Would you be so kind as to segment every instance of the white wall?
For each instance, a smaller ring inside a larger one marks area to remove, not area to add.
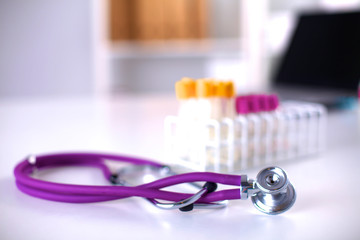
[[[239,13],[240,0],[211,0],[208,1],[209,7],[209,14],[208,18],[209,24],[209,37],[214,38],[238,38],[240,30],[239,23],[239,17],[240,11]]]
[[[112,60],[113,70],[111,75],[115,82],[110,87],[115,93],[124,92],[141,92],[139,93],[148,92],[173,92],[174,90],[175,82],[186,76],[194,78],[200,78],[208,76],[206,71],[207,57],[137,57],[135,58]]]
[[[92,35],[91,25],[92,3],[88,0],[0,0],[0,98],[15,97],[90,95],[94,90],[93,70]]]

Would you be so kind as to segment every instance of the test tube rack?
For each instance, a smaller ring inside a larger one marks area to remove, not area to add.
[[[281,103],[277,110],[271,113],[261,113],[249,115],[238,115],[234,119],[226,118],[219,120],[210,119],[206,121],[189,120],[176,116],[167,116],[164,123],[167,158],[173,163],[192,170],[201,171],[207,171],[228,173],[241,171],[253,167],[274,164],[280,161],[296,159],[319,153],[325,148],[325,132],[327,115],[326,108],[320,104],[291,101],[286,101]]]

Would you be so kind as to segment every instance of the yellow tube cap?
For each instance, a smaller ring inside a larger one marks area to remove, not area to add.
[[[184,77],[179,81],[175,83],[175,85],[176,97],[179,99],[186,99],[190,98],[195,97],[196,93],[195,89],[196,85],[194,80],[190,78]]]
[[[203,98],[207,98],[215,96],[216,89],[216,85],[214,81],[210,79],[198,79],[196,82],[196,89],[197,97]]]
[[[235,96],[235,86],[233,82],[231,81],[227,81],[226,83],[225,81],[225,85],[224,89],[225,87],[224,93],[225,91],[225,97],[230,98]]]
[[[216,89],[216,96],[219,97],[223,97],[230,98],[235,96],[235,90],[234,85],[232,81],[223,81],[218,83],[218,87]]]

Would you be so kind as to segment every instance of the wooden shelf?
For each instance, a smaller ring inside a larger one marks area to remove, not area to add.
[[[207,36],[207,28],[208,2],[204,0],[130,0],[109,0],[109,20],[110,38],[112,41],[125,40],[143,40],[166,39],[185,39],[194,38],[201,39]]]

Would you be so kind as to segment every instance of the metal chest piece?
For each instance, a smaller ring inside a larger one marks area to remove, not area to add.
[[[255,187],[257,190],[251,198],[254,205],[258,210],[264,213],[274,215],[282,213],[286,211],[291,208],[294,203],[296,199],[296,195],[295,190],[293,186],[289,181],[287,175],[284,170],[278,167],[270,167],[264,169],[258,173],[255,183]]]

